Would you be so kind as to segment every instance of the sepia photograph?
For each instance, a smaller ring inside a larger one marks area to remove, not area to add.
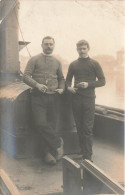
[[[0,195],[107,195],[114,194],[125,195],[125,163],[124,159],[125,133],[125,127],[124,123],[125,115],[125,85],[125,4],[125,0],[0,0]]]

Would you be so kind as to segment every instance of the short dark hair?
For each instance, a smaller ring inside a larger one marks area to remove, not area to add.
[[[54,43],[55,43],[55,42],[54,38],[50,36],[47,36],[43,38],[42,41],[42,45],[45,39],[52,39]]]
[[[90,47],[88,41],[84,40],[81,40],[77,42],[76,46],[78,47],[83,45],[87,45],[88,49],[90,49]]]

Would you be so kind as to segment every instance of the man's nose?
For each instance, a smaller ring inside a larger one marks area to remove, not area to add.
[[[49,46],[47,46],[47,49],[51,49],[51,47]]]
[[[48,44],[47,47],[51,47],[51,44]]]

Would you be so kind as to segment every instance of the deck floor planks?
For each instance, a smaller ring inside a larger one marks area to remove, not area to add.
[[[60,161],[56,166],[51,167],[46,165],[42,163],[41,159],[34,158],[26,159],[14,159],[5,153],[6,152],[1,151],[1,161],[0,168],[4,169],[15,184],[21,193],[23,195],[43,195],[49,193],[59,192],[63,191],[62,187],[62,165]],[[116,181],[120,183],[123,183],[124,177],[124,151],[117,147],[99,140],[94,140],[93,150],[94,152],[93,159],[95,164],[107,174],[111,177]],[[72,154],[71,156],[73,158],[74,158]]]

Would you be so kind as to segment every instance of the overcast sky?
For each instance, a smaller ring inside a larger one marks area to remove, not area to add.
[[[76,45],[75,47],[76,42],[81,39],[85,39],[89,41],[91,49],[90,52],[90,56],[99,55],[103,54],[116,56],[116,51],[117,51],[124,47],[124,41],[123,37],[125,25],[125,14],[123,13],[125,1],[77,1],[37,1],[20,1],[20,5],[19,16],[20,24],[25,41],[30,41],[31,43],[28,47],[32,56],[36,54],[41,52],[41,41],[44,36],[49,35],[55,37],[56,45],[54,53],[59,55],[66,60],[71,61],[77,58]],[[21,55],[28,55],[26,49],[22,50]],[[21,35],[19,40],[22,40]]]

